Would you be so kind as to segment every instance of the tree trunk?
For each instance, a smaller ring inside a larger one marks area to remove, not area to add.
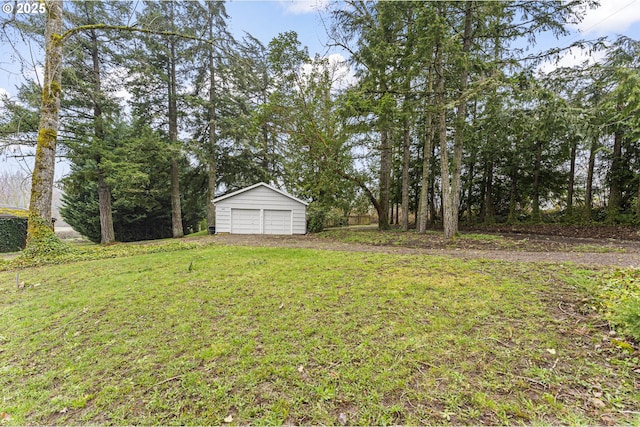
[[[485,162],[483,173],[479,196],[480,204],[479,216],[478,218],[481,223],[484,223],[486,215],[486,207],[485,198],[487,182],[487,178],[488,162]]]
[[[611,176],[610,183],[610,191],[609,202],[607,210],[607,222],[612,223],[616,221],[620,208],[622,197],[622,187],[621,182],[622,170],[622,132],[618,130],[614,134],[614,140],[613,155],[610,172]]]
[[[534,176],[533,184],[532,205],[532,220],[535,222],[539,222],[541,219],[540,206],[540,174],[542,151],[542,142],[538,139],[535,144]]]
[[[174,238],[180,238],[184,236],[182,221],[179,181],[179,169],[178,162],[179,150],[175,147],[178,141],[177,106],[176,58],[175,42],[171,38],[169,44],[170,51],[168,75],[168,92],[169,90],[168,103],[169,137],[172,155],[171,158],[171,196],[172,218],[172,234]]]
[[[387,130],[382,130],[380,135],[381,137],[381,163],[379,177],[379,203],[384,214],[379,216],[379,221],[378,228],[381,230],[389,230],[389,223],[388,219],[389,213],[390,189],[390,180],[392,160],[391,143]]]
[[[440,146],[441,181],[441,202],[442,218],[445,238],[453,238],[455,234],[455,224],[450,207],[452,203],[450,199],[451,189],[450,190],[449,164],[446,134],[446,114],[445,93],[444,74],[441,47],[436,54],[436,72],[437,76],[436,95],[436,104],[440,110],[438,114],[438,139]]]
[[[433,116],[431,112],[427,113],[426,123],[427,129],[423,152],[423,164],[421,182],[419,217],[417,223],[417,229],[418,233],[426,233],[426,229],[429,217],[429,206],[428,206],[430,174],[431,174],[430,167],[431,160],[433,149],[433,138],[434,134],[433,127]]]
[[[468,182],[467,191],[467,221],[470,226],[473,221],[473,190],[476,167],[477,150],[473,149],[469,160],[468,169],[467,184]],[[475,101],[473,110],[474,122],[477,118],[478,112],[477,106],[477,100]]]
[[[105,181],[103,173],[98,169],[98,189],[99,211],[101,231],[101,244],[107,244],[115,241],[115,237],[112,214],[112,206],[110,190]]]
[[[413,188],[412,194],[413,196],[413,206],[415,206],[414,219],[413,223],[415,228],[417,228],[419,215],[420,215],[419,208],[420,210],[420,200],[421,184],[419,179],[412,180]],[[416,154],[416,164],[421,164],[423,159],[422,158],[418,147],[418,151]]]
[[[429,216],[428,220],[431,226],[435,226],[437,214],[436,203],[436,188],[435,175],[430,176],[429,195]],[[432,157],[435,156],[435,142],[434,144],[434,148],[432,152]]]
[[[640,221],[640,174],[638,177],[638,189],[637,193],[636,210],[636,220],[639,221]]]
[[[410,151],[410,132],[408,120],[405,116],[404,124],[403,147],[403,158],[402,181],[402,187],[401,204],[402,208],[401,225],[402,231],[408,231],[409,199],[409,173]]]
[[[369,200],[375,208],[380,222],[380,218],[386,218],[388,214],[388,211],[383,210],[383,208],[379,201],[374,195],[371,190],[367,187],[365,183],[358,178],[350,175],[346,173],[341,169],[333,169],[333,172],[337,175],[345,179],[354,183],[363,190]]]
[[[207,161],[208,165],[207,206],[206,204],[207,220],[208,226],[215,226],[216,222],[215,211],[215,206],[213,202],[217,185],[216,137],[216,111],[215,70],[214,53],[213,46],[209,45],[209,73],[210,77],[209,100],[209,109],[208,113],[209,123],[209,153]],[[211,10],[209,12],[209,36],[210,40],[214,40],[214,29],[213,14]]]
[[[510,189],[509,210],[508,215],[507,222],[511,224],[516,222],[516,211],[517,189],[517,170],[514,169],[511,173],[510,176],[511,185]]]
[[[597,139],[598,138],[594,137],[590,149],[590,153],[588,163],[587,177],[586,181],[585,198],[584,216],[587,221],[591,221],[592,217],[593,194],[593,179],[595,168],[595,160],[597,148]]]
[[[395,223],[396,225],[399,224],[399,210],[400,206],[396,201],[395,206],[396,204],[396,209],[395,213],[396,213],[395,219]]]
[[[42,99],[40,119],[30,199],[28,229],[28,242],[42,233],[42,229],[52,226],[51,215],[57,135],[59,126],[59,116],[61,89],[62,52],[62,42],[59,37],[63,30],[62,21],[62,0],[45,0],[46,13],[45,36],[45,67],[43,79]]]
[[[110,189],[106,182],[102,165],[102,157],[98,156],[96,160],[97,166],[99,212],[101,231],[101,244],[108,244],[115,241],[115,236],[112,212],[112,203]],[[94,84],[93,110],[94,114],[94,133],[98,144],[104,144],[105,135],[104,132],[104,123],[101,104],[102,98],[100,61],[98,47],[98,39],[95,30],[91,30],[90,34]]]
[[[471,225],[473,220],[472,206],[473,188],[474,171],[475,161],[475,153],[471,159],[469,167],[468,179],[467,204],[467,220],[469,225]]]
[[[174,238],[180,238],[184,236],[181,215],[179,180],[179,167],[177,157],[173,156],[171,159],[171,194],[172,216],[172,234]]]
[[[575,170],[577,150],[577,143],[574,141],[571,146],[570,159],[570,168],[568,185],[567,204],[567,214],[570,218],[573,214],[573,200],[574,196],[575,176]]]
[[[444,131],[445,143],[441,143],[441,155],[443,187],[443,225],[445,238],[452,239],[458,232],[458,222],[461,192],[461,172],[464,135],[466,124],[466,112],[467,102],[464,96],[468,85],[467,56],[470,50],[472,34],[472,8],[474,4],[471,0],[465,3],[465,15],[462,54],[463,63],[460,74],[459,100],[457,104],[457,113],[456,117],[453,156],[451,164],[451,174],[449,175],[448,157],[446,153],[446,127]],[[444,106],[444,102],[440,105]]]
[[[426,233],[427,224],[430,216],[429,205],[429,196],[431,169],[431,161],[433,153],[434,145],[433,141],[434,137],[434,131],[433,114],[427,107],[425,121],[425,137],[423,153],[422,171],[418,215],[416,219],[416,229],[418,233]],[[434,68],[430,66],[427,78],[427,93],[432,94],[433,90]],[[428,51],[427,57],[432,60],[434,51],[432,49]],[[429,98],[425,101],[429,102]]]
[[[493,224],[495,221],[495,210],[493,194],[493,183],[494,161],[490,159],[487,163],[487,175],[486,179],[485,202],[484,200],[485,208],[485,217],[483,222],[486,224]]]

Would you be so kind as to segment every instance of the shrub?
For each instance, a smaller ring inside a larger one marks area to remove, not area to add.
[[[324,207],[317,205],[311,204],[307,211],[307,231],[313,233],[321,232],[324,228],[324,224],[327,216],[327,211]]]
[[[24,249],[26,245],[27,227],[27,218],[11,217],[0,218],[0,252],[15,252]]]

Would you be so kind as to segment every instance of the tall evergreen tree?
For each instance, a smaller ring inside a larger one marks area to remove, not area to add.
[[[185,3],[173,1],[147,1],[139,16],[139,21],[145,23],[145,27],[157,34],[146,34],[136,43],[131,66],[136,78],[130,80],[129,87],[134,96],[133,106],[134,114],[156,129],[161,129],[166,136],[167,150],[170,154],[168,166],[171,172],[171,205],[173,237],[182,237],[184,233],[182,222],[182,213],[179,174],[179,163],[183,153],[183,144],[179,139],[179,131],[182,120],[179,107],[184,102],[185,66],[191,59],[186,57],[194,52],[190,48],[195,42],[194,30]]]
[[[191,147],[207,170],[207,202],[206,209],[208,226],[215,226],[215,207],[213,203],[218,183],[218,171],[219,139],[225,125],[232,91],[230,62],[235,59],[235,42],[228,32],[226,20],[228,19],[223,2],[190,2],[186,4],[187,13],[197,34],[202,40],[194,46],[193,64],[191,72],[194,84],[192,104],[195,113],[190,124],[193,141],[197,141],[196,145]]]
[[[112,243],[115,238],[112,213],[112,192],[107,182],[108,164],[113,161],[113,147],[108,142],[107,134],[110,130],[110,125],[121,112],[114,94],[122,88],[119,70],[118,49],[122,49],[115,37],[95,28],[91,28],[78,34],[69,40],[66,47],[68,52],[64,62],[63,84],[67,89],[63,104],[63,120],[65,124],[60,140],[69,148],[69,156],[72,161],[83,163],[89,160],[95,163],[95,168],[84,170],[93,172],[84,178],[97,182],[97,190],[101,235],[101,243]],[[127,2],[73,2],[64,18],[73,26],[95,25],[99,23],[109,24],[115,26],[124,24],[126,17],[132,12]]]

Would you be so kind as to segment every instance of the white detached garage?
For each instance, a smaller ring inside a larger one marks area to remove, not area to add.
[[[286,235],[306,233],[306,211],[307,203],[262,182],[214,199],[216,214],[216,233],[249,234],[282,234]]]

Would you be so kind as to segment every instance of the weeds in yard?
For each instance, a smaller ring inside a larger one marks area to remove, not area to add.
[[[602,279],[599,288],[599,297],[605,317],[612,323],[614,327],[619,328],[625,334],[633,338],[636,342],[640,342],[640,270],[618,270],[605,275]],[[618,340],[618,347],[634,350],[632,346]]]
[[[187,241],[183,242],[173,241],[161,241],[147,244],[131,244],[121,243],[105,246],[90,244],[69,244],[65,243],[65,250],[59,252],[55,251],[44,254],[33,254],[26,252],[15,258],[7,260],[0,260],[0,271],[5,271],[10,269],[69,263],[69,262],[116,258],[146,254],[164,252],[173,252],[203,247],[204,243],[193,241]]]

